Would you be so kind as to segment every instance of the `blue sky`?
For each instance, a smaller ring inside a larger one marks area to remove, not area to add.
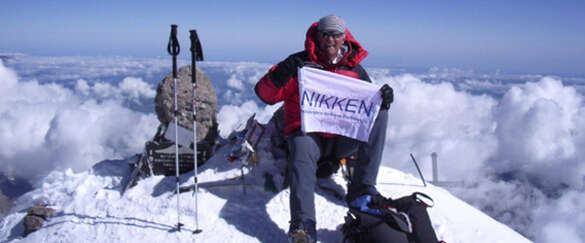
[[[499,70],[511,72],[554,73],[585,73],[585,1],[363,1],[231,1],[90,1],[18,1],[8,0],[2,2],[0,13],[0,52],[17,52],[34,55],[102,55],[165,56],[170,24],[178,24],[182,58],[189,58],[188,29],[196,29],[202,41],[206,60],[277,62],[293,52],[302,49],[305,32],[309,25],[321,17],[332,13],[345,18],[349,29],[370,53],[364,64],[368,66],[451,67],[479,70]]]

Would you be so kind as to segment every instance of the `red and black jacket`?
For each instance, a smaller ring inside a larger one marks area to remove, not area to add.
[[[313,62],[323,66],[325,70],[370,82],[371,81],[368,75],[361,65],[359,64],[368,54],[354,38],[347,29],[345,33],[346,39],[345,44],[349,49],[337,64],[330,64],[327,57],[326,53],[320,51],[317,42],[317,27],[319,23],[317,22],[311,25],[306,34],[305,46],[305,50],[291,55],[303,61]],[[288,134],[300,128],[301,124],[300,113],[300,99],[298,83],[298,79],[295,74],[284,86],[277,88],[273,83],[270,77],[277,65],[274,65],[260,80],[255,87],[255,91],[258,97],[264,102],[268,104],[274,104],[284,100],[285,120],[285,126],[284,133]],[[334,135],[328,134],[321,134],[328,137]]]

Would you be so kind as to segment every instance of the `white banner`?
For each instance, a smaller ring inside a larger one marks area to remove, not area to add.
[[[304,133],[315,132],[323,132],[341,135],[349,137],[363,141],[367,141],[375,120],[378,114],[382,101],[380,91],[379,93],[380,86],[357,79],[327,71],[305,67],[298,70],[301,114],[301,128]]]

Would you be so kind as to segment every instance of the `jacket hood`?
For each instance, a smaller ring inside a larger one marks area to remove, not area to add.
[[[346,27],[345,35],[346,39],[344,44],[348,46],[348,50],[344,56],[337,64],[332,66],[342,65],[346,65],[352,67],[356,66],[369,54],[354,38],[348,29]],[[317,35],[318,31],[317,28],[320,22],[316,22],[311,25],[307,31],[306,35],[305,46],[305,51],[307,55],[311,61],[315,62],[327,67],[332,65],[323,62],[326,53],[320,52],[317,41]]]

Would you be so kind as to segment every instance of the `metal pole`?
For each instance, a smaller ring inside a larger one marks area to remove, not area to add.
[[[437,184],[439,180],[438,175],[438,169],[437,156],[438,156],[436,152],[433,152],[431,155],[432,159],[432,163],[433,179],[433,184]]]
[[[174,96],[174,111],[175,133],[175,154],[176,176],[176,182],[177,204],[177,231],[181,231],[181,226],[183,225],[180,221],[180,205],[179,182],[179,164],[178,141],[178,115],[177,92],[177,73],[176,58],[180,51],[180,47],[177,38],[177,25],[172,24],[171,27],[171,31],[167,48],[168,54],[172,55],[173,65]]]
[[[196,77],[197,76],[196,61],[202,61],[203,59],[200,42],[197,35],[196,30],[190,30],[191,48],[190,48],[192,56],[192,71],[191,69],[192,76],[192,80],[193,98],[192,102],[193,122],[193,141],[194,163],[194,189],[193,194],[195,201],[195,230],[193,231],[194,235],[203,231],[198,227],[198,200],[197,196],[198,186],[198,181],[197,177],[198,173],[197,150],[197,134],[196,130],[197,125],[196,116],[196,90],[197,86]]]
[[[411,152],[410,156],[412,159],[415,165],[420,176],[424,186],[426,187],[426,183],[422,173],[421,172],[417,162],[416,161],[413,155],[412,154]]]

